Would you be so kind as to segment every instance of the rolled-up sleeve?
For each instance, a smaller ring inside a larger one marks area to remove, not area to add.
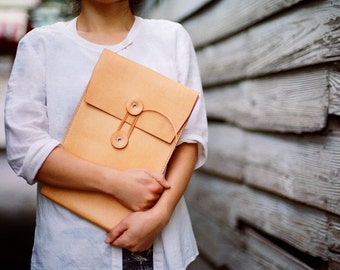
[[[177,67],[179,82],[199,92],[199,98],[181,136],[179,143],[198,143],[198,158],[194,169],[196,169],[203,165],[207,158],[208,150],[207,146],[208,138],[207,118],[204,99],[200,74],[195,51],[189,34],[180,26],[177,37]]]
[[[60,142],[52,138],[49,134],[48,114],[46,104],[46,93],[44,59],[43,45],[38,43],[32,44],[26,37],[19,43],[16,57],[8,84],[5,105],[5,126],[7,157],[10,165],[17,175],[22,177],[30,184],[34,184],[36,174],[47,157],[50,153]]]

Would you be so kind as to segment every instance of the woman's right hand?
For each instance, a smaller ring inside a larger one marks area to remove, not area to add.
[[[164,190],[170,188],[169,184],[162,173],[152,172],[146,169],[130,169],[122,171],[99,165],[79,158],[68,152],[61,146],[54,148],[41,167],[36,177],[39,181],[56,187],[90,191],[102,192],[115,197],[122,204],[134,211],[144,211],[153,207],[160,197]]]
[[[149,209],[153,207],[157,202],[162,194],[164,190],[170,188],[170,185],[167,181],[162,173],[153,172],[146,169],[129,169],[124,171],[120,171],[119,176],[119,181],[115,181],[115,184],[109,192],[125,206],[133,211],[144,211]]]

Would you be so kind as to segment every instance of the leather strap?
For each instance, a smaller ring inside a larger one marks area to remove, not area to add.
[[[125,115],[121,121],[116,131],[112,134],[111,141],[112,146],[117,149],[124,149],[128,144],[131,134],[137,123],[140,114],[144,112],[153,112],[159,114],[165,118],[171,124],[174,134],[176,138],[176,141],[178,141],[178,135],[176,131],[176,128],[173,122],[170,117],[169,117],[163,113],[157,110],[151,109],[144,109],[144,107],[142,101],[138,100],[133,100],[128,102],[126,107],[127,111]],[[134,117],[134,119],[127,133],[121,130],[127,121],[129,115]]]

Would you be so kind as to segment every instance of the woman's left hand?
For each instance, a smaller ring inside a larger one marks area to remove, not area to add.
[[[153,244],[156,238],[166,224],[152,209],[146,211],[140,212],[134,212],[125,218],[108,233],[104,243],[110,244],[114,246],[127,249],[133,252],[141,252],[150,248]]]
[[[108,233],[105,242],[114,246],[127,249],[133,252],[141,252],[150,248],[161,231],[169,221],[173,212],[181,197],[182,197],[189,182],[197,159],[197,154],[198,152],[196,143],[183,143],[176,148],[168,164],[166,178],[171,185],[171,187],[164,190],[157,203],[150,210],[134,212],[124,219]]]

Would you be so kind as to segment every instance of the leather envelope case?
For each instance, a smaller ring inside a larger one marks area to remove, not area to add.
[[[145,168],[155,171],[164,173],[184,127],[193,109],[198,98],[197,92],[139,64],[125,58],[109,50],[105,49],[97,62],[86,90],[75,112],[63,141],[63,147],[70,152],[79,157],[100,164],[122,170],[130,168]],[[117,201],[114,197],[100,193],[63,189],[44,185],[40,191],[43,195],[82,217],[108,231],[131,212]]]

